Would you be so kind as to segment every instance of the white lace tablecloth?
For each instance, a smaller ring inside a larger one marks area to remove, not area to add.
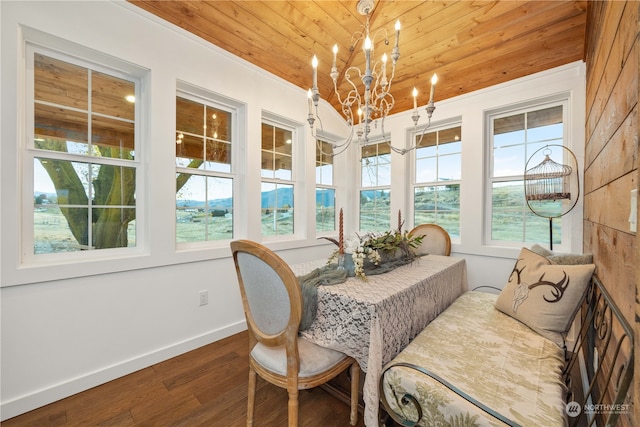
[[[429,323],[467,289],[466,263],[463,258],[428,255],[385,274],[368,276],[368,282],[355,278],[348,278],[346,282],[330,286],[319,286],[318,291],[318,308],[316,318],[309,328],[301,333],[303,337],[319,345],[340,351],[356,359],[362,370],[366,373],[363,392],[365,407],[364,421],[366,426],[378,426],[378,381],[383,365],[392,359]],[[324,261],[313,261],[290,266],[296,275],[303,275],[324,264]]]

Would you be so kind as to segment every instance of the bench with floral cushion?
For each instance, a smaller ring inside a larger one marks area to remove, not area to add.
[[[500,295],[471,291],[464,293],[433,321],[385,367],[379,383],[382,408],[394,421],[406,426],[564,426],[599,417],[611,417],[610,422],[630,407],[623,403],[633,374],[633,332],[594,273],[594,264],[562,265],[524,247]],[[575,317],[573,344],[568,351],[565,342]],[[589,391],[583,399],[578,399],[583,381]],[[603,391],[614,384],[613,398]],[[606,357],[610,363],[607,367],[596,362]],[[602,413],[605,406],[609,413]]]

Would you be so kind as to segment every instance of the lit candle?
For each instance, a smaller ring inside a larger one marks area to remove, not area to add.
[[[336,64],[338,48],[337,44],[336,43],[333,47],[333,63],[332,67],[335,68],[336,68]]]
[[[395,25],[396,36],[395,45],[396,49],[398,46],[399,39],[400,25],[400,21],[398,20]]]
[[[313,75],[313,89],[316,90],[317,88],[317,74],[318,60],[316,56],[314,55],[312,59]]]
[[[418,92],[416,88],[414,86],[412,94],[413,98],[413,104],[414,110],[417,109],[417,96]]]
[[[344,254],[344,241],[343,220],[343,210],[341,207],[339,215],[339,254]]]
[[[437,82],[437,76],[434,72],[434,74],[431,80],[431,88],[430,93],[429,104],[433,103],[434,98],[434,94],[435,86]]]

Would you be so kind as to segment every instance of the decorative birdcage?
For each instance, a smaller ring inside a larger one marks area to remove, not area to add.
[[[565,215],[575,207],[579,198],[580,190],[577,159],[571,150],[562,145],[548,145],[539,149],[530,157],[525,166],[524,180],[525,192],[525,199],[528,207],[535,215],[549,219],[549,241],[550,249],[553,249],[553,219]],[[551,155],[558,156],[570,164],[563,164],[552,160]],[[529,167],[529,163],[538,162],[537,166]],[[542,154],[544,158],[540,161]]]
[[[544,153],[545,157],[541,163],[525,172],[525,192],[527,200],[554,200],[571,199],[571,194],[568,187],[568,181],[573,170],[571,166],[563,164],[559,164],[550,158],[550,151],[548,147]]]

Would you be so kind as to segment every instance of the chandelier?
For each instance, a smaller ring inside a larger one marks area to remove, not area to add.
[[[393,151],[403,155],[419,146],[425,131],[430,126],[432,115],[435,109],[434,100],[434,91],[437,80],[436,74],[432,76],[429,102],[426,107],[428,122],[418,141],[409,148],[394,147],[385,137],[384,122],[396,102],[390,90],[395,76],[396,65],[400,56],[399,45],[400,24],[399,19],[395,25],[395,43],[390,53],[391,65],[390,73],[387,69],[389,58],[386,52],[377,60],[374,56],[374,47],[376,40],[382,38],[385,46],[389,46],[389,40],[385,29],[379,29],[372,35],[370,31],[370,15],[374,7],[375,0],[359,0],[357,6],[358,13],[366,17],[364,32],[358,31],[352,35],[350,51],[353,51],[357,43],[362,42],[362,47],[365,58],[365,71],[353,66],[348,67],[344,72],[344,79],[349,85],[348,91],[342,96],[338,90],[338,78],[340,74],[336,65],[338,49],[337,43],[333,48],[333,62],[330,75],[333,81],[335,94],[341,106],[341,110],[349,128],[349,134],[344,141],[330,144],[334,152],[322,154],[333,156],[344,152],[355,139],[362,144],[368,144],[372,125],[376,127],[379,122],[382,136]],[[322,131],[322,122],[318,114],[318,105],[320,94],[317,85],[318,60],[314,54],[312,61],[313,77],[313,87],[308,90],[309,111],[307,120],[310,126],[313,137],[318,141],[318,149],[323,151],[313,127],[317,119]],[[413,113],[411,117],[416,129],[420,118],[417,106],[417,90],[415,86],[412,93],[413,101]],[[363,86],[358,87],[357,77]]]

